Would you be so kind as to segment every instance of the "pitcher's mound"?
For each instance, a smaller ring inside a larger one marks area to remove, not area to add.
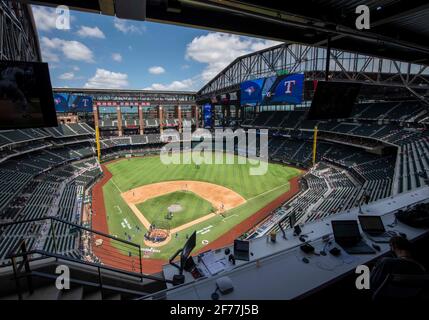
[[[179,204],[173,204],[169,206],[168,209],[169,212],[174,213],[179,212],[183,210],[182,206]]]

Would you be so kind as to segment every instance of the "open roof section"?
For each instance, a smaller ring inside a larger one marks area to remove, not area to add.
[[[262,1],[254,0],[147,0],[146,20],[151,21],[184,25],[278,40],[322,46],[326,45],[327,39],[331,37],[331,46],[338,49],[353,51],[399,60],[425,64],[429,64],[429,3],[425,0],[416,0],[410,1],[398,0],[302,0],[298,3],[290,1],[266,0]],[[86,10],[129,18],[145,18],[141,5],[144,0],[89,0],[85,1],[69,0],[32,0],[28,2],[50,5],[64,4],[79,10]],[[356,15],[355,8],[359,5],[368,5],[371,11],[371,30],[356,30],[355,25]],[[118,10],[126,2],[126,9]],[[140,10],[133,10],[133,5]]]
[[[240,83],[252,79],[272,76],[284,71],[291,73],[304,73],[307,80],[324,80],[326,76],[326,70],[327,48],[293,43],[285,43],[239,57],[233,61],[198,91],[197,100],[204,100],[216,95],[232,91],[239,90]],[[357,82],[369,85],[393,86],[406,88],[416,95],[427,95],[429,88],[429,69],[427,65],[404,62],[335,49],[331,49],[329,69],[328,71],[329,79],[339,81]]]

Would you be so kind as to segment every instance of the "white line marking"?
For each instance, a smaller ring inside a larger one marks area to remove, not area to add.
[[[247,199],[247,201],[249,201],[257,198],[273,191],[281,188],[282,187],[283,187],[289,184],[289,182],[284,184],[267,191],[266,191],[251,198]]]
[[[289,182],[284,184],[267,191],[265,191],[265,192],[255,196],[246,200],[247,202],[251,200],[255,199],[268,193],[278,189],[285,186],[289,184]],[[234,214],[232,215],[222,219],[225,222],[226,219],[235,215],[236,216],[238,216],[238,214]],[[230,211],[228,210],[229,211],[224,211],[226,212]],[[267,206],[269,204],[268,202]]]
[[[121,215],[122,213],[122,209],[117,205],[115,205],[115,209],[116,207],[117,209]]]
[[[225,221],[232,217],[234,216],[238,216],[238,214],[235,214],[231,215],[227,217],[222,219],[223,222],[227,222]]]
[[[121,194],[122,192],[115,182],[114,183],[113,177],[111,180],[114,185],[119,191]]]

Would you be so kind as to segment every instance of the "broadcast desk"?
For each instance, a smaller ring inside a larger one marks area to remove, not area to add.
[[[326,256],[311,254],[305,254],[299,247],[302,243],[289,228],[286,232],[286,239],[279,233],[274,244],[265,237],[253,239],[250,243],[251,261],[237,261],[235,266],[229,263],[225,271],[195,280],[190,273],[185,272],[185,283],[175,287],[170,285],[167,290],[162,291],[148,297],[148,299],[197,300],[204,299],[209,301],[216,288],[216,279],[227,275],[231,280],[234,288],[233,292],[226,295],[220,295],[220,300],[251,299],[291,299],[296,298],[323,286],[346,274],[354,271],[358,265],[367,263],[389,252],[389,245],[385,243],[377,243],[382,249],[375,254],[349,255],[343,251],[340,256],[335,257],[328,253]],[[398,210],[406,208],[415,204],[429,201],[429,186],[417,190],[381,200],[362,207],[363,214],[374,215],[380,215],[387,231],[391,230],[406,233],[408,240],[415,240],[427,234],[429,230],[413,228],[395,221],[394,213]],[[316,254],[323,249],[327,251],[334,246],[341,248],[334,242],[330,220],[345,220],[356,219],[360,209],[356,208],[343,213],[337,214],[315,222],[302,225],[302,234],[308,234],[307,241],[314,245]],[[179,271],[170,265],[165,265],[163,269],[164,277],[169,280]],[[224,248],[216,251],[215,255],[220,258],[225,257]],[[322,237],[330,236],[332,243],[328,248]],[[373,242],[363,236],[370,246]],[[308,263],[303,262],[302,257],[307,257]]]

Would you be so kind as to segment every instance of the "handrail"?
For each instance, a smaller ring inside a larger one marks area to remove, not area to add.
[[[96,230],[90,229],[81,225],[66,221],[56,217],[50,217],[46,216],[44,217],[36,218],[32,219],[17,221],[14,222],[0,223],[0,228],[2,227],[6,227],[12,225],[22,224],[25,223],[38,222],[46,220],[54,220],[83,230],[86,231],[97,234],[104,237],[121,242],[125,243],[132,246],[139,247],[140,250],[140,245],[137,244],[123,239],[112,236]]]
[[[0,229],[3,228],[14,225],[18,225],[31,223],[35,223],[43,221],[50,221],[51,225],[51,235],[53,239],[55,251],[55,255],[57,253],[56,248],[57,243],[54,228],[55,222],[69,226],[77,229],[82,232],[86,232],[100,236],[116,242],[130,247],[138,253],[138,258],[140,273],[143,274],[142,262],[141,253],[141,245],[125,240],[121,239],[99,231],[93,230],[84,226],[69,222],[56,217],[47,217],[43,217],[25,220],[13,222],[4,223],[0,223]],[[46,255],[47,255],[47,251],[41,251]],[[72,261],[82,261],[80,260],[76,259]],[[9,252],[9,255],[13,254],[13,252]],[[11,257],[6,256],[7,259]],[[13,248],[16,250],[17,247]]]
[[[32,250],[24,252],[20,253],[16,253],[7,257],[11,259],[13,258],[24,257],[34,254],[38,254],[53,258],[64,260],[80,264],[103,269],[114,272],[143,279],[143,278],[155,281],[159,281],[161,282],[174,284],[172,280],[165,279],[150,275],[141,273],[137,273],[123,270],[115,268],[86,261],[79,260],[69,257],[58,254],[53,253],[42,250]]]
[[[22,255],[23,258],[20,264],[17,264],[15,254],[11,254],[9,251],[8,255],[11,259],[16,287],[19,300],[23,300],[20,281],[21,276],[20,275],[22,268],[25,268],[25,273],[24,275],[27,279],[28,288],[30,293],[33,293],[33,284],[32,279],[30,273],[31,272],[30,268],[30,264],[27,255]],[[17,252],[21,252],[25,254],[27,251],[26,243],[24,239],[21,238],[18,242],[15,248]]]
[[[98,283],[89,283],[89,285],[99,287],[103,299],[103,289],[110,289],[115,291],[124,292],[128,290],[107,285],[103,285],[103,276],[101,271],[104,270],[129,276],[139,278],[142,283],[143,279],[147,279],[164,283],[168,283],[175,284],[172,280],[165,279],[150,275],[122,270],[107,266],[86,261],[79,260],[58,254],[49,252],[42,250],[27,250],[25,239],[20,239],[14,249],[15,252],[10,251],[6,257],[12,260],[13,273],[13,277],[15,281],[18,298],[19,300],[23,300],[22,290],[20,280],[22,278],[26,278],[29,292],[32,293],[34,292],[32,280],[32,276],[36,276],[48,278],[52,278],[54,276],[47,273],[32,271],[31,272],[29,255],[39,255],[41,256],[55,258],[57,262],[60,260],[68,261],[80,265],[84,265],[96,268],[98,275]],[[70,280],[76,283],[83,282],[77,279]],[[17,264],[17,258],[22,258],[21,262]],[[21,271],[24,266],[26,271],[23,274]],[[142,292],[136,292],[138,296]]]
[[[137,295],[142,295],[142,291],[130,290],[132,289],[121,288],[114,286],[103,284],[102,289],[105,289],[115,291],[121,293]],[[83,280],[74,279],[70,278],[70,283],[76,284],[84,286],[97,287],[100,285],[95,283]],[[57,280],[57,275],[52,275],[45,273],[37,271],[33,271],[32,270],[31,275],[38,277],[55,280],[56,278]]]

